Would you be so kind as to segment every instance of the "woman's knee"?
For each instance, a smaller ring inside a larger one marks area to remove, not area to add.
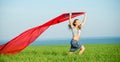
[[[85,48],[82,44],[82,49],[84,52]]]

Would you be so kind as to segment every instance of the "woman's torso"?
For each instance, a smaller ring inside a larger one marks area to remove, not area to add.
[[[75,27],[72,28],[73,39],[79,41],[80,37],[81,30]]]

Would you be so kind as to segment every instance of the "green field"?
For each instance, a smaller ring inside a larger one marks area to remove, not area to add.
[[[8,56],[4,55],[0,55],[0,62],[120,62],[120,44],[85,44],[86,49],[83,55],[79,56],[78,54],[79,50],[77,51],[72,55],[68,55],[69,50],[70,46],[71,45],[60,45],[44,46],[30,46],[25,49],[21,52],[17,54]]]

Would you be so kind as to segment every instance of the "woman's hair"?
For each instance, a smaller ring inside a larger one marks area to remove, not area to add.
[[[78,20],[80,19],[75,19],[72,24],[74,25],[72,26],[77,26],[75,24],[77,20]],[[72,28],[70,24],[67,26],[71,29]],[[81,24],[77,27],[80,29],[81,29]]]

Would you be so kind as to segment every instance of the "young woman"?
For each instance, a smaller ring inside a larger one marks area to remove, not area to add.
[[[71,15],[73,14],[69,13],[70,17],[68,18],[70,19],[69,22],[69,26],[72,31],[73,36],[71,42],[71,46],[69,54],[73,54],[73,52],[75,52],[78,48],[80,50],[79,53],[80,56],[85,50],[85,49],[84,45],[79,44],[79,42],[78,42],[80,39],[81,30],[84,24],[85,24],[86,18],[86,14],[85,12],[84,17],[81,23],[80,23],[79,19],[75,19],[72,23],[71,20]]]

